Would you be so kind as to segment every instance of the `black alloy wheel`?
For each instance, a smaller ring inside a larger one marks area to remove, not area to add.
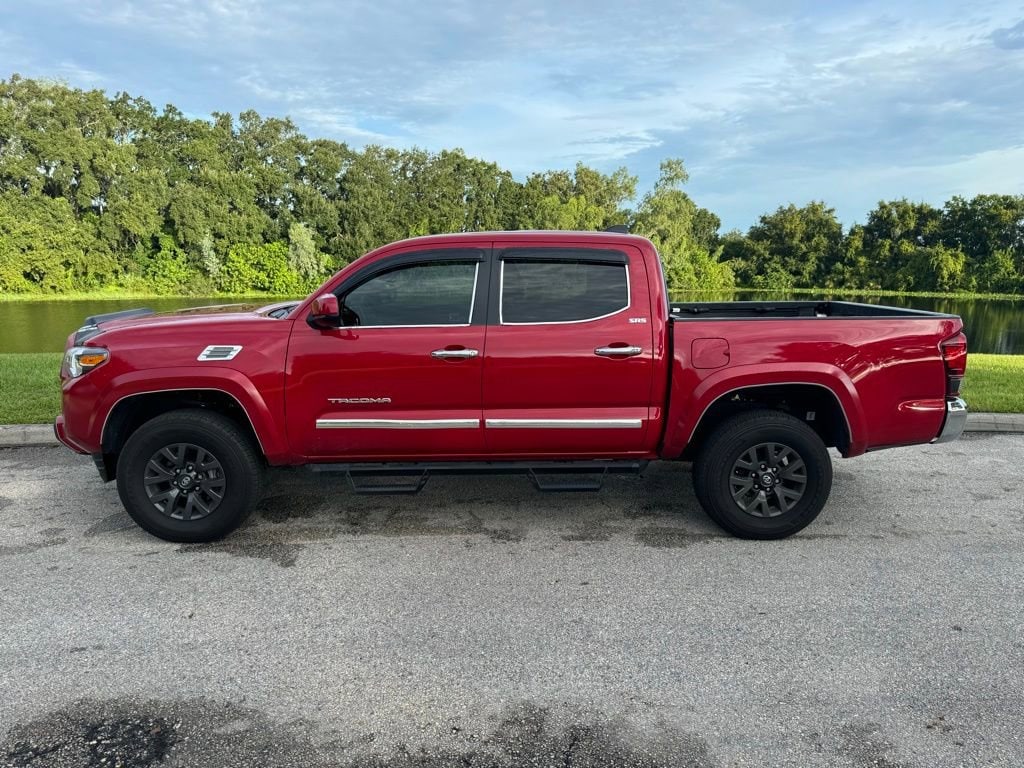
[[[163,413],[142,424],[128,439],[118,456],[117,477],[118,492],[127,512],[146,531],[165,540],[176,542],[206,542],[222,538],[246,520],[261,497],[265,479],[266,465],[258,444],[249,429],[223,414],[206,408],[189,408]]]
[[[161,448],[152,455],[145,468],[144,485],[149,500],[160,513],[171,518],[187,521],[201,519],[213,513],[224,498],[226,487],[225,473],[220,461],[207,449],[191,443],[173,443]]]
[[[831,459],[823,440],[811,426],[788,413],[766,408],[753,408],[726,418],[704,441],[694,463],[693,478],[696,495],[704,510],[720,527],[739,537],[757,539],[778,539],[794,534],[814,520],[824,507],[830,492],[832,481]]]
[[[733,500],[742,511],[755,517],[767,518],[779,516],[794,508],[803,497],[808,483],[807,466],[798,453],[791,447],[782,443],[764,442],[750,447],[742,452],[733,463],[733,470],[730,485]]]

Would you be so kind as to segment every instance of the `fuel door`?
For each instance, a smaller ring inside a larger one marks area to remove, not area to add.
[[[691,348],[691,363],[694,368],[707,369],[723,367],[730,363],[730,351],[728,341],[723,338],[712,337],[710,338],[699,338],[692,341]]]

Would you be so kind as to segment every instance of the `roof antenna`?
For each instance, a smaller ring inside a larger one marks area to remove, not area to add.
[[[614,225],[606,228],[602,231],[609,233],[613,233],[628,234],[629,230],[627,225]]]

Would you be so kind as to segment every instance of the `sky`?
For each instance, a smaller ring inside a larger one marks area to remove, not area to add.
[[[191,117],[256,108],[262,115],[289,116],[309,136],[334,138],[358,147],[370,143],[435,150],[460,147],[470,155],[496,162],[522,179],[529,173],[586,164],[607,172],[623,166],[639,177],[641,195],[656,181],[662,158],[682,157],[691,175],[687,190],[697,203],[718,213],[725,229],[744,229],[780,205],[824,199],[846,224],[862,220],[878,200],[904,197],[939,204],[955,194],[1024,193],[1024,4],[1017,2],[861,2],[728,2],[492,0],[350,0],[0,0],[0,77],[18,74],[145,97],[159,107],[171,102]]]

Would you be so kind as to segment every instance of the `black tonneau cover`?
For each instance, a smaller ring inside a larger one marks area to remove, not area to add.
[[[899,307],[839,301],[736,301],[722,302],[670,303],[671,317],[678,320],[699,319],[757,319],[806,317],[811,318],[922,317],[954,317],[947,314]]]

